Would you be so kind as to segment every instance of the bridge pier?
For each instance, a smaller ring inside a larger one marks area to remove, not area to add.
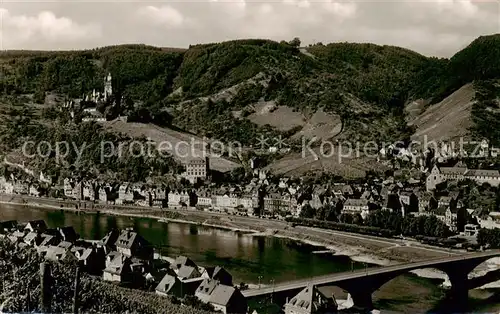
[[[408,264],[400,264],[377,268],[372,268],[361,271],[357,271],[317,277],[309,280],[298,280],[269,288],[254,290],[243,291],[243,295],[247,298],[275,294],[285,294],[288,292],[293,295],[309,284],[312,284],[318,287],[325,286],[336,286],[341,288],[349,293],[353,303],[354,308],[356,312],[367,312],[373,309],[372,293],[392,279],[407,272],[418,269],[431,268],[438,269],[446,273],[451,283],[451,289],[448,291],[445,305],[447,313],[450,309],[450,306],[454,308],[451,312],[466,312],[468,307],[468,290],[477,286],[483,285],[491,281],[491,279],[498,280],[500,277],[500,271],[491,275],[469,280],[467,275],[480,264],[489,259],[495,257],[500,256],[500,251],[487,252],[443,258],[439,258],[427,261],[421,261]]]
[[[450,281],[451,287],[448,296],[450,303],[452,306],[454,311],[463,312],[467,311],[468,305],[468,297],[469,283],[468,274],[481,263],[486,259],[476,259],[468,260],[464,259],[451,264],[446,264],[441,266],[440,269],[446,273]]]
[[[349,293],[352,299],[353,303],[353,308],[360,311],[364,311],[368,312],[374,309],[372,298],[372,292],[368,290],[358,289],[360,290],[350,291]]]
[[[374,309],[372,298],[372,294],[386,281],[385,276],[380,276],[376,275],[368,278],[363,277],[351,280],[338,284],[336,285],[348,292],[351,298],[353,303],[353,307],[356,311],[361,313],[370,311]]]
[[[451,283],[451,287],[449,293],[449,298],[450,302],[453,306],[454,310],[462,312],[465,312],[468,306],[468,272],[458,269],[457,270],[451,271],[447,273]]]

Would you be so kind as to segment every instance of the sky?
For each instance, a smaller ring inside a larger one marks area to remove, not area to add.
[[[281,41],[299,37],[304,45],[320,42],[366,42],[399,46],[411,49],[428,56],[449,57],[466,46],[478,36],[500,33],[500,0],[388,0],[384,1],[360,0],[181,0],[174,1],[158,0],[153,2],[118,0],[101,1],[97,0],[54,0],[50,1],[28,0],[0,0],[0,49],[21,49],[54,50],[81,49],[128,43],[140,43],[157,46],[186,48],[191,44],[206,43],[245,38],[266,38]]]

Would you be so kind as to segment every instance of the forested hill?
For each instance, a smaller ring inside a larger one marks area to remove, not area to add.
[[[364,140],[391,140],[409,137],[413,131],[405,123],[403,109],[411,100],[424,99],[430,104],[441,100],[468,82],[494,79],[500,77],[500,35],[479,37],[467,47],[449,59],[429,58],[403,48],[365,44],[344,43],[318,44],[305,48],[299,48],[300,42],[294,41],[280,43],[268,40],[241,40],[193,46],[186,50],[167,49],[141,45],[115,46],[83,51],[52,52],[8,51],[0,54],[0,91],[6,94],[35,94],[35,100],[43,101],[45,92],[54,91],[77,97],[94,89],[103,90],[103,78],[109,71],[113,76],[113,89],[119,95],[124,95],[141,103],[141,109],[154,116],[166,109],[173,115],[173,122],[176,126],[200,134],[228,140],[246,138],[245,142],[252,145],[250,134],[261,131],[263,126],[255,125],[248,117],[255,113],[257,103],[271,103],[275,106],[286,106],[304,115],[306,119],[319,110],[338,116],[342,122],[342,136]],[[299,129],[294,129],[285,134],[289,136]],[[273,122],[264,129],[273,128]]]

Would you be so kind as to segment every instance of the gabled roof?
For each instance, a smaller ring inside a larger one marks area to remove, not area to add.
[[[6,221],[0,222],[0,229],[5,229],[9,230],[17,227],[17,221],[13,220],[9,220],[11,221]]]
[[[184,265],[193,267],[197,267],[196,263],[187,257],[185,256],[178,256],[175,260],[174,264],[173,264],[174,266],[179,268]]]
[[[41,231],[43,232],[47,227],[47,226],[44,220],[32,220],[34,221],[29,221],[25,228],[26,229],[30,229],[34,231]]]
[[[120,234],[115,243],[117,247],[128,249],[131,249],[134,244],[138,244],[140,246],[145,246],[147,245],[147,241],[145,240],[139,235],[135,232],[128,230],[121,230]]]
[[[440,167],[439,169],[442,174],[447,175],[465,175],[466,171],[467,173],[467,168],[455,167]]]
[[[304,311],[304,310],[308,313],[315,313],[320,309],[321,303],[325,303],[329,298],[327,297],[315,287],[310,284],[289,301],[286,305],[295,307],[300,308]]]
[[[63,241],[61,242],[56,246],[63,248],[68,249],[73,245],[71,242],[65,241]]]
[[[195,267],[184,265],[182,265],[179,269],[177,275],[181,280],[184,279],[190,279],[200,277],[201,275],[197,268]]]
[[[72,241],[76,240],[78,237],[73,227],[66,226],[68,227],[64,227],[58,228],[58,230],[60,234],[65,240]]]
[[[175,282],[179,280],[178,278],[169,274],[166,274],[157,286],[155,290],[164,293],[168,293],[175,283]]]
[[[115,229],[116,230],[112,230],[105,235],[104,237],[101,241],[103,245],[110,246],[115,245],[119,235],[119,231]]]
[[[106,272],[119,275],[130,265],[130,259],[124,255],[119,253],[115,255],[114,256],[114,257],[105,269]]]
[[[457,200],[459,197],[460,193],[457,191],[453,191],[449,193],[449,197],[454,200]]]
[[[215,287],[215,288],[210,296],[209,302],[213,304],[221,305],[223,306],[227,306],[230,300],[237,290],[233,287],[220,284]]]
[[[361,199],[369,199],[371,196],[371,192],[367,190],[366,191],[365,190],[361,196]]]
[[[55,241],[55,237],[51,235],[42,234],[43,240],[40,244],[40,246],[47,246],[54,242]]]
[[[500,177],[500,172],[497,170],[491,170],[473,169],[469,169],[465,175],[469,177]]]
[[[85,248],[77,246],[74,246],[70,248],[70,251],[75,254],[75,256],[79,257],[81,259],[84,254],[87,254],[85,253],[88,249],[90,251],[89,255],[92,251],[92,248]]]
[[[66,249],[61,247],[55,246],[49,246],[47,249],[46,253],[45,258],[49,260],[57,261],[61,260],[64,256],[66,252]]]
[[[195,296],[199,298],[202,302],[209,302],[212,293],[217,286],[218,284],[219,283],[215,280],[209,279],[205,279],[200,285],[196,291]]]
[[[349,198],[349,200],[348,198],[344,204],[344,206],[367,206],[369,202],[368,201],[367,199],[353,199]]]
[[[33,241],[35,241],[38,236],[39,235],[35,232],[31,232],[27,234],[24,238],[24,242],[29,243]]]
[[[211,279],[219,280],[223,279],[225,280],[226,278],[231,280],[232,282],[232,275],[227,271],[223,268],[219,266],[215,266],[217,267],[208,267],[207,266],[206,271],[208,275]],[[222,283],[228,284],[230,284],[226,282],[224,282]]]
[[[421,202],[425,202],[430,200],[434,197],[432,193],[427,192],[423,192],[416,195],[419,197],[419,201]]]

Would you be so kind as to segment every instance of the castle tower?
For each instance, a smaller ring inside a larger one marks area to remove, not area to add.
[[[105,81],[104,88],[104,99],[107,100],[112,94],[112,77],[110,73],[108,73],[108,76],[103,80]]]

